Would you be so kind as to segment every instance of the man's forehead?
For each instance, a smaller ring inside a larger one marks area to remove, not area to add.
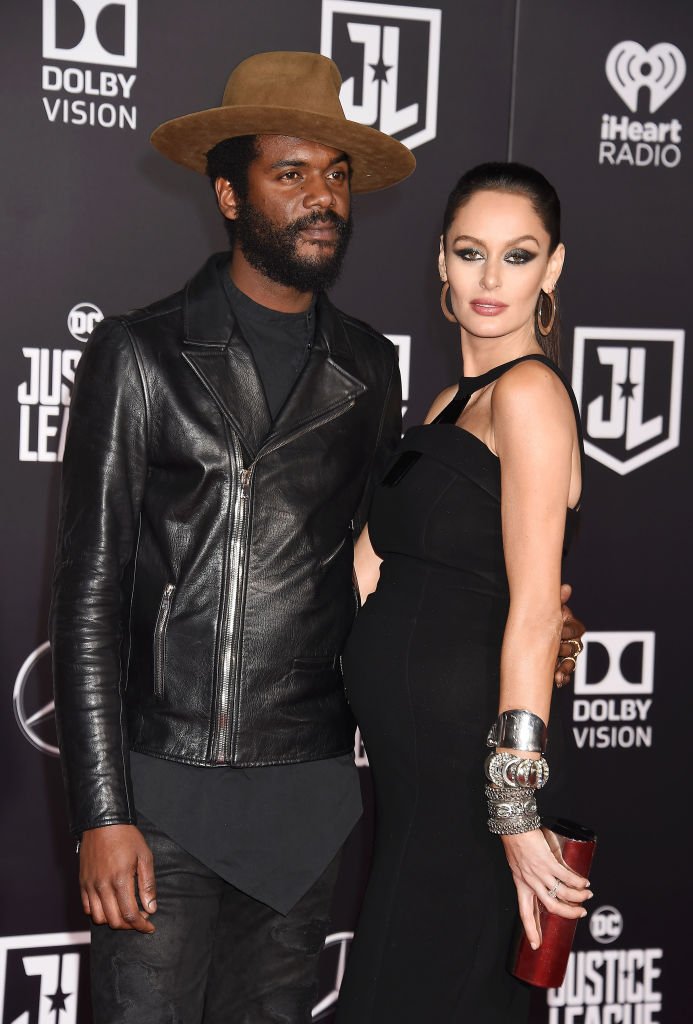
[[[341,158],[348,160],[348,156],[343,150],[312,141],[290,136],[267,134],[258,134],[257,140],[258,159],[265,163],[272,163],[278,160],[286,160],[293,159],[303,162],[331,163]]]

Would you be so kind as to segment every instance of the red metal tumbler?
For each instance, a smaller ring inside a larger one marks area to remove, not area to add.
[[[510,961],[510,971],[516,977],[533,985],[544,988],[558,988],[563,982],[574,937],[577,920],[563,918],[551,913],[541,904],[539,910],[542,944],[537,950],[532,950],[520,923],[517,940]],[[565,819],[542,818],[542,829],[552,851],[558,860],[584,877],[588,877],[596,845],[596,835],[592,830]]]

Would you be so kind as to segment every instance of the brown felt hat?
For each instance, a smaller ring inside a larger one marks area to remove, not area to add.
[[[165,122],[152,133],[151,142],[160,152],[172,160],[201,173],[206,173],[206,153],[223,139],[251,134],[274,134],[301,138],[344,151],[350,158],[352,170],[351,188],[353,192],[368,192],[394,185],[411,174],[415,166],[415,157],[405,145],[380,131],[346,119],[339,98],[341,75],[333,60],[316,53],[279,51],[258,54],[246,59],[233,70],[227,82],[221,106],[190,114]]]

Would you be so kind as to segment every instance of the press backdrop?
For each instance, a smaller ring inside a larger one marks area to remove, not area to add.
[[[3,762],[0,927],[0,1024],[86,1024],[89,1020],[86,934],[79,903],[73,843],[67,834],[55,742],[46,623],[61,453],[74,370],[95,321],[178,289],[225,237],[206,181],[165,161],[148,146],[149,132],[166,118],[217,104],[230,68],[253,52],[274,49],[320,50],[334,57],[343,71],[346,115],[377,126],[414,147],[419,168],[403,186],[355,201],[356,231],[344,274],[333,295],[339,305],[393,337],[400,349],[406,426],[420,421],[432,397],[460,373],[457,332],[440,317],[435,263],[440,219],[446,195],[461,171],[482,160],[512,157],[536,165],[555,183],[563,202],[567,264],[561,284],[565,366],[580,401],[589,452],[583,530],[565,571],[574,588],[574,607],[590,628],[575,684],[560,697],[553,721],[562,717],[571,745],[570,774],[578,786],[555,785],[553,802],[599,831],[594,908],[580,927],[566,987],[535,998],[534,1021],[552,1024],[678,1024],[691,1018],[685,901],[690,895],[687,795],[691,713],[688,651],[691,475],[690,369],[684,346],[693,311],[690,237],[693,111],[685,61],[693,57],[693,7],[683,0],[447,0],[431,8],[344,0],[267,0],[253,5],[234,0],[11,0],[3,5],[3,304],[0,397],[3,496],[0,756]],[[349,841],[314,1018],[328,1021],[356,917],[370,840],[369,817]],[[369,771],[358,748],[366,796]]]

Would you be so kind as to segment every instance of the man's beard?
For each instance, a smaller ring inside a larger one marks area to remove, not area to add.
[[[301,292],[320,291],[328,288],[337,280],[352,231],[352,218],[346,220],[330,210],[316,211],[285,226],[277,226],[261,211],[247,200],[240,205],[237,218],[229,224],[233,226],[233,243],[239,245],[248,263],[273,281]],[[336,236],[329,255],[322,254],[325,243],[313,243],[317,256],[301,256],[296,252],[300,232],[314,226],[327,224],[335,226]]]

